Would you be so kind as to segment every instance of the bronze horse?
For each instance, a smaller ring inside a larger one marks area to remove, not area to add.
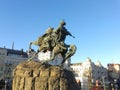
[[[30,49],[32,44],[35,45],[39,46],[39,50],[42,51],[46,52],[47,50],[51,50],[52,54],[49,60],[47,61],[51,61],[54,60],[55,56],[59,54],[61,54],[63,58],[63,60],[61,64],[62,64],[69,58],[73,55],[74,55],[74,54],[76,51],[76,46],[74,45],[68,45],[66,48],[64,45],[58,44],[60,43],[54,44],[56,45],[51,48],[53,49],[51,49],[48,47],[43,47],[46,49],[41,48],[42,44],[37,43],[39,42],[39,40],[37,41],[30,42]],[[42,42],[41,41],[41,43],[42,43]]]
[[[73,37],[70,32],[67,31],[67,29],[65,29],[64,24],[65,26],[65,22],[61,22],[59,27],[55,30],[52,29],[54,28],[49,28],[45,34],[37,39],[36,41],[30,42],[30,47],[29,47],[31,50],[31,46],[32,44],[35,45],[39,46],[39,50],[37,50],[42,52],[51,51],[52,53],[52,54],[49,60],[48,61],[54,60],[54,59],[57,54],[61,54],[63,58],[63,60],[61,64],[63,64],[66,60],[67,59],[71,57],[76,51],[76,46],[74,45],[66,45],[64,42],[65,39],[67,35],[69,35]]]

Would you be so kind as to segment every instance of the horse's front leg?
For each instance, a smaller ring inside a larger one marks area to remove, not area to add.
[[[63,59],[60,65],[61,66],[63,66],[64,62],[65,64],[66,59],[65,58],[65,54],[63,54],[65,53],[61,54]]]
[[[50,57],[49,61],[53,61],[55,59],[55,55],[54,51],[53,51]]]
[[[62,66],[65,62],[66,61],[64,57],[61,63]]]

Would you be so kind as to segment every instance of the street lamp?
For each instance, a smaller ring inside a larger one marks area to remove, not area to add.
[[[104,86],[104,90],[106,90],[105,85],[105,76],[102,76],[103,86]]]
[[[91,87],[91,74],[92,70],[90,66],[89,68],[89,72],[88,79],[89,86],[89,90],[92,90],[90,89]]]
[[[7,84],[8,82],[5,78],[5,90],[7,90]]]

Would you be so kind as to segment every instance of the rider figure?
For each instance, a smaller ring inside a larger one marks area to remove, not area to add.
[[[40,47],[40,52],[41,50],[46,51],[47,49],[50,50],[51,50],[51,42],[53,38],[51,37],[53,36],[51,36],[54,28],[49,27],[46,31],[46,33],[41,37],[43,38],[42,45]]]
[[[67,30],[64,26],[66,25],[65,21],[63,19],[60,23],[60,24],[56,30],[55,32],[58,36],[57,35],[57,40],[58,42],[63,41],[64,42],[67,35],[69,35],[73,37],[74,38],[74,36],[72,36],[72,34],[68,31]]]
[[[56,44],[59,44],[59,46],[62,45],[60,46],[64,48],[62,49],[67,49],[69,47],[67,46],[66,45],[64,42],[66,38],[67,35],[69,35],[73,37],[74,38],[76,37],[72,36],[72,34],[64,27],[66,24],[64,20],[63,19],[60,23],[60,24],[56,30],[55,30],[53,34],[55,34],[54,38],[55,36],[54,40]],[[63,43],[65,44],[60,44],[62,43]]]

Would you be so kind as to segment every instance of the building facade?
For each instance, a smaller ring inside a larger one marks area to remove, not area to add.
[[[114,80],[115,79],[119,79],[120,77],[120,64],[110,63],[112,64],[109,64],[107,65],[109,74],[109,79]]]
[[[27,60],[28,56],[26,52],[24,52],[22,48],[22,50],[17,50],[4,48],[0,48],[0,78],[4,79],[8,79],[12,77],[12,73],[15,67],[21,62]]]
[[[111,71],[116,73],[120,73],[120,64],[116,64],[112,63],[107,65],[108,67],[108,71]]]
[[[99,61],[95,64],[92,62],[90,58],[86,58],[88,59],[84,62],[80,63],[71,64],[71,66],[70,66],[72,71],[74,72],[76,80],[80,80],[82,84],[83,87],[89,87],[89,83],[95,83],[96,79],[97,80],[101,81],[103,77],[106,77],[107,80],[108,76],[107,69],[103,67]]]

